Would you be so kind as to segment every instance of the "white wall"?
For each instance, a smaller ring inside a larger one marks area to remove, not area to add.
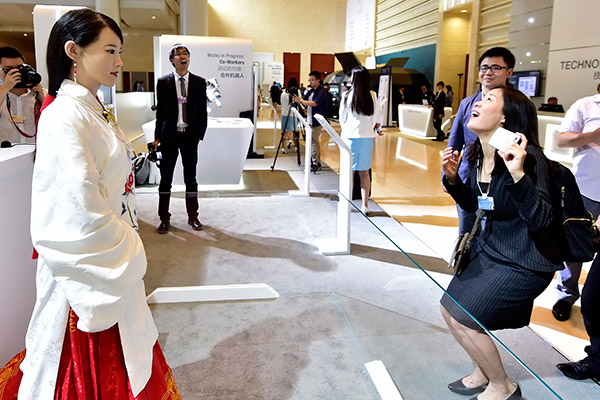
[[[600,36],[598,32],[598,15],[600,15],[600,2],[585,0],[555,0],[553,10],[546,90],[546,94],[558,97],[560,103],[567,108],[577,99],[595,94],[597,86],[600,82]]]
[[[253,45],[251,40],[244,39],[195,36],[163,35],[159,37],[155,44],[159,48],[155,50],[155,78],[171,73],[175,70],[169,61],[168,54],[172,46],[177,43],[184,43],[190,51],[190,72],[201,76],[206,79],[216,78],[220,87],[222,108],[211,106],[211,117],[238,117],[241,111],[250,110],[252,106],[252,87]]]

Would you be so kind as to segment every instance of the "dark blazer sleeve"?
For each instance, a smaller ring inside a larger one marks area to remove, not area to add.
[[[156,119],[155,132],[154,137],[160,141],[162,140],[164,127],[166,120],[166,77],[160,77],[157,82],[156,114]]]
[[[190,85],[194,86],[189,88],[188,111],[191,107],[193,114],[188,113],[189,117],[188,123],[190,126],[192,132],[196,135],[199,140],[203,140],[207,129],[208,114],[207,111],[206,82],[204,78],[190,73]]]
[[[548,166],[545,156],[539,147],[531,146],[527,146],[526,150],[528,154],[525,161],[525,169],[526,173],[516,184],[511,179],[505,184],[505,188],[512,197],[515,203],[520,216],[530,231],[537,232],[542,231],[548,228],[552,221],[552,209],[549,191],[550,180]],[[531,171],[528,175],[527,170]]]

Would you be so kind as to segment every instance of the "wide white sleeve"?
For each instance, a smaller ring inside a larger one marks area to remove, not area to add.
[[[139,234],[126,222],[118,217],[108,204],[106,186],[114,182],[102,182],[95,163],[103,163],[103,157],[92,152],[83,136],[97,134],[85,121],[65,122],[55,118],[44,118],[44,113],[39,125],[38,142],[32,189],[31,233],[34,246],[68,299],[69,304],[79,317],[78,329],[89,332],[106,330],[118,322],[124,311],[131,295],[137,293],[134,289],[140,282],[146,270],[146,257]]]

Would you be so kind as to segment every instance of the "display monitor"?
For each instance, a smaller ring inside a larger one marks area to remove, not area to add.
[[[514,71],[512,75],[509,79],[509,82],[516,88],[523,93],[530,97],[535,97],[540,95],[541,83],[541,70],[533,70],[531,71]]]

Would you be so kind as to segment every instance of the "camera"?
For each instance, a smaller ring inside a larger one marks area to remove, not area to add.
[[[13,69],[17,69],[21,76],[21,81],[15,85],[15,88],[30,88],[40,83],[42,79],[41,75],[36,72],[29,64],[23,64],[15,68],[6,69],[3,71],[7,74]]]

